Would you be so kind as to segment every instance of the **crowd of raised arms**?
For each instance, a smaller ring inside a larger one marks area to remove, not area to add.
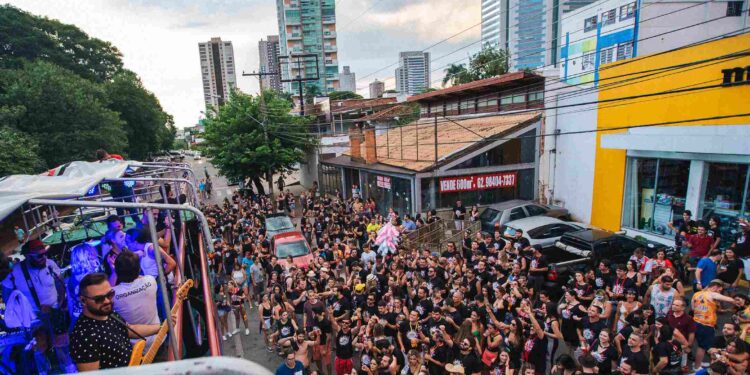
[[[321,194],[312,189],[296,197],[287,191],[273,198],[236,194],[219,205],[204,208],[213,230],[215,252],[210,260],[223,338],[253,331],[261,332],[268,350],[282,357],[276,374],[492,374],[505,375],[613,373],[628,374],[744,374],[747,368],[750,321],[750,299],[739,285],[745,267],[739,257],[749,256],[748,222],[741,220],[737,238],[721,249],[715,223],[692,222],[688,211],[683,223],[675,223],[680,248],[685,251],[685,272],[678,271],[662,250],[648,258],[642,249],[637,249],[626,264],[610,264],[606,259],[590,269],[581,270],[561,292],[541,289],[548,267],[544,249],[531,246],[521,233],[509,237],[499,233],[465,233],[464,239],[440,253],[430,248],[390,248],[376,245],[378,234],[385,225],[404,233],[439,219],[433,211],[413,218],[361,198],[355,185],[349,200],[338,194]],[[290,259],[277,259],[265,234],[264,217],[282,210],[299,219],[298,228],[313,248],[314,261],[299,267]],[[476,220],[479,215],[470,213],[458,202],[453,209],[453,220]],[[251,329],[247,316],[257,311],[260,327]],[[228,315],[235,314],[236,327],[228,325]]]

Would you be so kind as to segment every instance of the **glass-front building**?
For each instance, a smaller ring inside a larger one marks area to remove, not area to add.
[[[622,227],[672,239],[676,235],[669,227],[668,222],[680,223],[683,213],[687,208],[692,212],[694,220],[702,220],[707,223],[710,217],[715,218],[721,227],[723,240],[730,240],[737,229],[737,218],[750,215],[750,192],[748,188],[750,173],[750,161],[727,157],[723,158],[719,155],[698,155],[694,158],[686,159],[677,153],[665,154],[654,157],[628,157],[627,164],[623,206]]]

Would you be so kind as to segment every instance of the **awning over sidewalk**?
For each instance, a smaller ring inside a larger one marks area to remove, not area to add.
[[[629,129],[627,132],[601,135],[601,147],[607,149],[650,151],[696,153],[750,155],[750,125],[719,125],[711,126],[705,125],[703,126],[665,126]]]
[[[90,189],[98,184],[104,179],[121,177],[132,162],[111,159],[103,162],[90,162],[78,161],[65,164],[41,175],[12,175],[0,179],[0,220],[5,218],[30,199],[41,198],[53,199],[62,198],[80,197],[85,196]]]

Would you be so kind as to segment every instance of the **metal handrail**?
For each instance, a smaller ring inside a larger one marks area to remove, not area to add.
[[[87,201],[69,201],[45,199],[30,199],[26,204],[35,205],[81,207],[100,207],[146,209],[152,240],[153,244],[159,244],[153,216],[152,209],[165,210],[188,211],[193,213],[201,224],[203,236],[210,239],[210,229],[205,216],[199,209],[189,206],[154,203],[105,202]],[[215,325],[209,325],[209,345],[212,357],[220,355]],[[213,311],[207,311],[207,320],[212,320],[215,313],[215,308],[211,297],[210,282],[203,282],[204,297],[207,296],[207,306]],[[171,311],[170,302],[166,295],[166,280],[163,267],[158,267],[159,281],[162,287],[163,299],[165,311]],[[176,343],[178,336],[170,317],[167,320],[172,346],[172,353],[174,358],[181,358],[176,351],[178,347]],[[204,242],[200,241],[201,268],[203,277],[207,277],[207,258],[202,246]],[[157,263],[162,264],[160,251],[154,251]],[[209,251],[214,252],[213,244],[207,240]]]

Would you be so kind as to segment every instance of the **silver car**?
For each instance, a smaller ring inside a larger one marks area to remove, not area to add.
[[[516,200],[511,200],[488,206],[480,216],[481,225],[484,232],[493,233],[495,229],[500,227],[508,222],[534,216],[547,216],[565,220],[570,220],[570,215],[567,209],[560,207],[548,205],[543,205],[532,201]]]
[[[499,228],[502,234],[509,230],[522,230],[524,238],[528,239],[531,245],[540,245],[544,248],[554,247],[556,242],[565,233],[588,229],[590,226],[586,224],[575,222],[567,222],[556,218],[545,216],[535,216],[509,222]]]

